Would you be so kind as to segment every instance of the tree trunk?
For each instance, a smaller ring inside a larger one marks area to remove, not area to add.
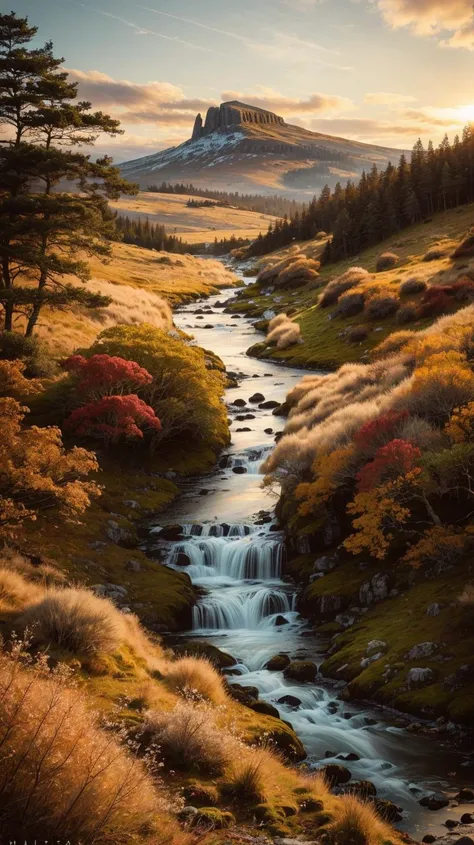
[[[41,309],[43,303],[38,300],[34,306],[28,320],[25,332],[25,337],[31,337],[35,328]]]

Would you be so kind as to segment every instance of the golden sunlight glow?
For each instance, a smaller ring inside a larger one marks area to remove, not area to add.
[[[461,106],[456,109],[457,113],[459,116],[460,121],[469,122],[474,122],[474,104],[471,105]]]

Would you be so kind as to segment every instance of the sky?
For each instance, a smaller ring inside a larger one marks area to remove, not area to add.
[[[438,144],[446,132],[451,138],[474,118],[474,12],[471,0],[227,0],[10,0],[7,6],[39,28],[36,44],[52,39],[56,55],[64,56],[64,65],[79,84],[79,96],[121,120],[125,134],[113,139],[98,139],[97,152],[109,152],[116,161],[131,159],[180,143],[190,137],[195,114],[223,101],[237,99],[275,111],[287,121],[311,130],[402,149],[410,149],[418,138]]]

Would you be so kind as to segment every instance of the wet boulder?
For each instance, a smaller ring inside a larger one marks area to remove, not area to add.
[[[377,792],[375,785],[369,781],[364,780],[362,781],[358,781],[351,783],[348,788],[349,792],[356,795],[361,798],[365,800],[372,798],[376,796]]]
[[[289,657],[285,654],[277,654],[270,659],[265,665],[264,668],[270,671],[283,671],[291,662]]]
[[[328,783],[332,787],[339,786],[347,783],[351,780],[352,774],[346,767],[336,764],[328,764],[321,769],[321,772]]]
[[[272,400],[266,400],[268,401],[260,402],[258,406],[260,408],[258,409],[267,410],[272,410],[280,407],[280,403],[278,401]]]
[[[471,788],[463,787],[460,791],[456,796],[455,799],[461,803],[474,803],[474,790]]]
[[[235,665],[236,661],[232,656],[222,651],[215,646],[209,643],[196,641],[188,641],[190,642],[181,643],[173,648],[174,653],[180,656],[184,656],[203,657],[210,661],[213,665],[222,670]]]
[[[249,708],[258,713],[265,715],[271,716],[275,718],[280,719],[280,715],[278,709],[272,705],[265,701],[259,700],[252,704]]]
[[[230,403],[235,407],[245,407],[247,403],[245,402],[247,401],[241,398],[239,398]]]
[[[242,466],[236,466],[232,468],[232,472],[235,474],[246,474],[247,472],[247,468]]]
[[[287,694],[278,699],[277,703],[291,707],[296,708],[300,707],[302,703],[300,699],[295,696]]]
[[[177,553],[176,561],[177,565],[184,566],[188,566],[192,563],[188,555],[184,552],[181,551]]]
[[[250,396],[248,401],[251,403],[259,403],[265,401],[265,396],[261,393],[257,392]]]
[[[440,792],[436,792],[424,797],[419,801],[420,806],[424,807],[432,811],[437,811],[449,806],[449,797],[445,794]]]
[[[376,798],[373,803],[373,806],[378,816],[388,823],[398,822],[402,820],[402,808],[398,806],[392,801],[385,799]]]
[[[275,626],[280,626],[289,624],[288,620],[282,615],[280,614],[276,617],[275,622]]]
[[[175,524],[162,527],[158,533],[159,539],[170,541],[181,539],[183,535],[183,528],[181,525]]]
[[[317,665],[310,661],[293,661],[284,669],[284,677],[300,682],[314,682],[317,675]]]

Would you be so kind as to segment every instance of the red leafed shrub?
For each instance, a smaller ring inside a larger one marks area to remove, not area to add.
[[[357,486],[359,492],[368,492],[383,482],[405,475],[414,469],[421,456],[421,451],[406,440],[396,439],[378,449],[373,460],[365,465],[357,475]]]
[[[354,443],[360,448],[364,449],[379,446],[384,443],[393,438],[393,435],[400,424],[406,421],[409,416],[408,411],[390,411],[390,412],[366,423],[358,430],[354,436]]]
[[[89,403],[73,411],[65,422],[65,428],[77,435],[97,438],[104,440],[107,444],[116,443],[122,439],[143,439],[144,431],[157,432],[161,430],[161,424],[153,409],[135,395],[135,394],[123,396],[105,396],[98,401]]]
[[[79,380],[78,387],[79,391],[86,394],[90,397],[98,399],[118,393],[122,394],[129,393],[133,389],[151,384],[153,377],[149,372],[134,361],[126,360],[122,358],[105,354],[97,354],[88,359],[80,355],[72,355],[62,363],[63,368],[77,376]]]
[[[423,298],[418,312],[420,317],[425,317],[444,314],[453,305],[453,300],[451,295],[450,286],[437,286],[428,289]]]

